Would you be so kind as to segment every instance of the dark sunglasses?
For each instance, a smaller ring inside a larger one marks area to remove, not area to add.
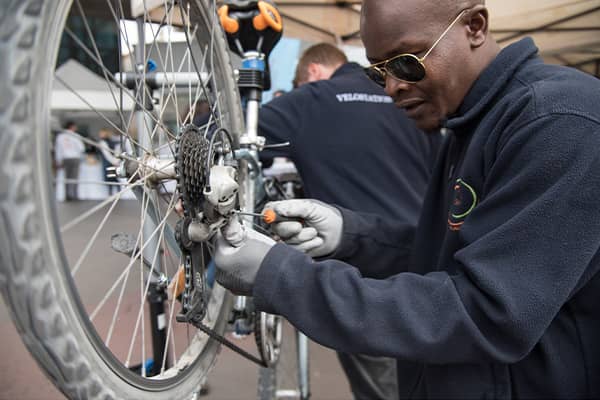
[[[462,10],[446,29],[434,43],[428,51],[420,58],[413,54],[406,53],[394,56],[383,61],[370,65],[364,69],[367,76],[376,83],[382,87],[386,87],[386,75],[388,74],[398,80],[410,83],[415,83],[424,79],[426,75],[426,71],[424,63],[425,59],[454,25],[463,15],[468,10]]]

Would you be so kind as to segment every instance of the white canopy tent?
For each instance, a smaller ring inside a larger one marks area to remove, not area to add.
[[[526,36],[532,36],[540,49],[540,53],[547,62],[571,66],[600,77],[600,0],[488,0],[486,4],[490,11],[490,23],[492,32],[501,45],[506,45]],[[284,36],[301,39],[310,42],[326,41],[342,45],[361,45],[359,34],[359,25],[361,0],[274,0],[284,18]],[[101,3],[93,0],[81,0],[82,4],[89,14],[110,16]],[[129,0],[125,6],[126,18],[134,18],[144,9],[143,0]],[[156,6],[152,13],[152,18],[159,21],[163,14],[161,10],[165,0],[146,0],[146,10]],[[178,8],[173,11],[178,15]]]
[[[51,109],[56,112],[61,111],[89,111],[96,110],[99,112],[116,112],[120,109],[125,111],[129,111],[133,109],[133,100],[126,93],[123,97],[122,102],[123,108],[120,107],[121,101],[119,89],[116,85],[106,81],[105,78],[97,75],[75,60],[70,59],[56,70],[51,97]]]
[[[540,53],[547,62],[572,66],[600,77],[600,0],[488,0],[486,4],[490,11],[490,23],[492,33],[498,42],[503,46],[527,36],[532,36],[540,49]],[[358,0],[343,1],[337,0],[278,0],[277,4],[285,22],[284,35],[311,41],[326,41],[339,44],[360,44],[359,30],[360,9],[362,1]]]

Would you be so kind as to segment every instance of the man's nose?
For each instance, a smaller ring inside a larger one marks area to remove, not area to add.
[[[406,91],[410,89],[411,84],[407,82],[399,80],[393,77],[389,74],[386,74],[385,83],[385,87],[384,89],[387,95],[393,98],[395,98],[396,93],[400,91]]]

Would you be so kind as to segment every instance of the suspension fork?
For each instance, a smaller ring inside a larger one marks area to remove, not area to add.
[[[265,146],[265,139],[258,135],[258,114],[262,98],[263,90],[270,90],[270,81],[268,61],[268,56],[282,35],[282,24],[281,17],[273,4],[267,1],[243,0],[231,0],[224,3],[218,10],[220,22],[226,34],[227,40],[231,51],[242,57],[242,65],[238,72],[238,85],[245,114],[246,130],[240,138],[239,148],[235,153],[236,159],[240,160],[242,171],[254,178],[259,178],[260,165],[257,153]],[[235,299],[234,312],[238,317],[234,325],[237,334],[244,335],[250,333],[249,329],[251,325],[248,320],[247,297],[239,296]],[[254,179],[245,179],[244,195],[242,208],[253,212],[256,200]],[[245,223],[252,224],[252,217],[247,217]]]
[[[244,163],[243,168],[250,177],[258,177],[260,165],[258,158],[258,152],[264,145],[264,138],[258,135],[258,116],[263,90],[262,78],[265,70],[264,54],[252,51],[245,54],[242,63],[242,67],[239,71],[239,85],[245,112],[246,130],[240,138],[240,149],[236,151],[236,157]],[[254,179],[245,179],[243,209],[253,211],[256,200]],[[234,310],[241,314],[247,307],[247,298],[243,296],[237,296],[235,301]],[[238,334],[246,334],[251,333],[239,331],[247,329],[247,324],[239,324],[235,327]],[[252,224],[252,217],[246,217],[246,224]]]

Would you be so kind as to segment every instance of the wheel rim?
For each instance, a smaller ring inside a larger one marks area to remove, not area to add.
[[[70,287],[86,334],[100,356],[116,374],[131,384],[146,390],[161,390],[178,384],[192,373],[201,361],[205,351],[210,351],[208,338],[191,327],[178,325],[174,320],[179,307],[178,301],[169,300],[163,319],[167,334],[165,342],[168,350],[162,360],[153,360],[160,365],[160,374],[150,377],[147,368],[142,368],[140,374],[130,371],[131,367],[138,363],[145,366],[152,353],[146,302],[153,281],[172,277],[181,263],[177,256],[178,250],[173,239],[174,209],[177,199],[173,179],[162,179],[150,184],[150,172],[135,182],[128,176],[117,183],[105,185],[119,187],[117,194],[96,203],[57,204],[55,221],[59,234],[58,241],[66,269],[66,286]],[[208,99],[211,111],[207,124],[200,127],[206,131],[222,127],[234,132],[239,132],[241,124],[228,72],[227,60],[214,43],[215,37],[221,33],[214,17],[208,25],[199,1],[176,6],[165,0],[164,7],[172,11],[159,18],[145,10],[141,18],[147,23],[152,19],[160,18],[160,26],[144,25],[153,38],[175,36],[178,24],[174,23],[175,12],[183,15],[187,32],[186,42],[192,45],[192,51],[186,50],[180,62],[176,60],[173,44],[150,44],[143,66],[154,56],[165,72],[191,72],[188,87],[183,90],[168,79],[156,87],[160,101],[154,114],[147,111],[134,113],[135,104],[145,110],[148,104],[146,98],[124,90],[122,82],[112,82],[110,93],[118,110],[115,116],[86,101],[85,95],[60,77],[56,80],[116,132],[121,144],[132,144],[130,158],[162,160],[167,169],[175,151],[174,144],[179,128],[195,118],[195,105],[200,98]],[[73,40],[80,49],[95,59],[104,79],[110,81],[109,71],[104,64],[85,12],[76,0],[71,13],[80,18],[90,43],[75,40],[78,36],[67,26],[64,34]],[[211,291],[210,305],[205,324],[223,329],[222,310],[226,295],[225,290],[216,284]],[[123,231],[134,234],[134,255],[128,257],[111,250],[109,236]],[[115,18],[114,24],[125,39],[125,48],[133,45],[120,18]],[[137,119],[137,126],[148,124],[147,134],[132,135],[131,125]],[[137,227],[131,232],[130,216],[136,210],[138,218]],[[101,148],[100,141],[86,139],[85,143],[93,148]],[[207,82],[193,88],[194,73]],[[113,16],[120,17],[122,9],[109,8]],[[41,175],[50,169],[42,161],[39,166]],[[77,179],[78,185],[91,185],[92,181]],[[91,264],[102,266],[100,270],[90,271]],[[127,194],[123,181],[127,181],[127,189],[134,194]],[[130,338],[124,342],[121,337],[128,333]],[[172,32],[165,33],[169,26],[174,27]],[[149,170],[157,169],[153,163]],[[191,111],[182,113],[184,107]],[[210,13],[214,13],[214,1]],[[60,189],[61,181],[55,184]]]

